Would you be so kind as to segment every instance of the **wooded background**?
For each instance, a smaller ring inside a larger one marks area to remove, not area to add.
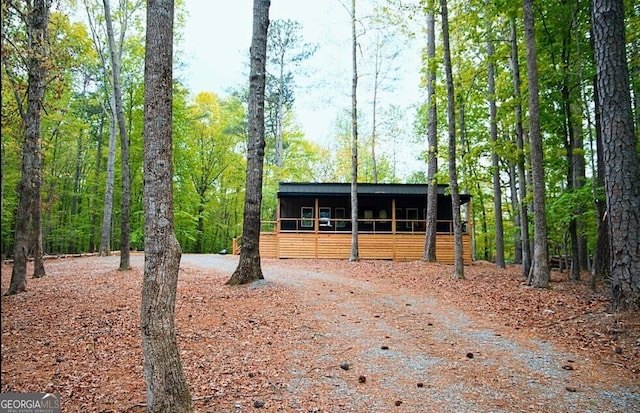
[[[110,55],[104,6],[102,0],[58,1],[50,14],[48,73],[42,118],[42,235],[45,254],[90,252],[121,249],[122,189],[122,149],[114,93],[113,66]],[[522,1],[449,1],[448,6],[452,68],[456,94],[459,190],[473,195],[475,258],[493,261],[501,248],[507,262],[522,262],[520,205],[531,211],[532,195],[527,127],[529,118]],[[537,2],[533,8],[539,77],[540,125],[544,156],[544,185],[550,255],[576,256],[581,269],[589,269],[598,245],[598,223],[605,209],[595,80],[596,75],[591,18],[591,1],[573,0],[560,2]],[[245,186],[248,83],[229,85],[233,92],[223,95],[189,89],[179,76],[173,82],[175,232],[184,252],[217,252],[231,249],[232,239],[241,234]],[[427,154],[428,104],[413,109],[388,105],[376,92],[392,83],[407,36],[424,38],[429,14],[440,20],[437,2],[362,1],[372,13],[358,17],[359,89],[359,182],[427,182]],[[270,23],[266,94],[266,146],[262,217],[267,220],[274,218],[277,181],[351,181],[349,107],[336,107],[336,127],[331,141],[323,144],[307,139],[294,118],[297,76],[303,76],[298,63],[312,55],[318,46],[304,43],[298,22],[276,20]],[[22,113],[27,87],[27,36],[19,12],[2,2],[2,256],[13,254],[24,129]],[[130,247],[137,250],[143,247],[142,140],[145,3],[137,1],[120,1],[111,11],[129,154],[130,188]],[[423,55],[424,82],[414,87],[424,89],[430,66],[436,73],[438,183],[448,183],[446,90],[440,24],[435,25],[436,56]],[[624,25],[636,143],[640,120],[640,7],[634,0],[626,0]],[[399,148],[409,145],[416,147],[417,168],[407,173],[400,170]],[[177,5],[176,48],[179,52],[185,9],[184,2]],[[402,127],[407,110],[417,111],[412,131]],[[183,65],[186,57],[176,52],[174,67]],[[533,237],[532,212],[526,223]],[[524,165],[525,175],[518,175],[518,164]]]

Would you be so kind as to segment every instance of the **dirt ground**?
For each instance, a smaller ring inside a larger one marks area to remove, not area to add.
[[[264,281],[238,288],[224,285],[237,263],[237,256],[185,255],[182,261],[176,306],[176,319],[181,360],[198,412],[561,412],[640,412],[640,318],[637,313],[609,313],[606,291],[590,292],[585,282],[568,281],[566,273],[554,272],[550,289],[542,291],[526,287],[516,265],[502,271],[483,261],[464,268],[467,280],[450,280],[451,266],[416,262],[305,260],[263,260]],[[133,255],[131,272],[117,271],[119,257],[70,258],[46,261],[47,277],[28,280],[28,293],[2,298],[2,392],[60,392],[64,412],[144,412],[145,395],[139,327],[139,311],[143,256]],[[3,263],[1,285],[6,292],[12,267]]]

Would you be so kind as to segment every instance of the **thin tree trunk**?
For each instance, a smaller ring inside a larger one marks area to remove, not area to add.
[[[111,231],[115,174],[115,163],[116,141],[117,134],[116,127],[116,113],[114,97],[109,95],[105,86],[105,100],[102,106],[103,113],[105,118],[109,119],[109,137],[107,161],[105,190],[101,229],[100,243],[98,253],[101,256],[109,256],[111,253]],[[103,53],[102,42],[99,38],[95,23],[87,0],[83,1],[86,9],[88,22],[90,27],[95,48],[101,62],[103,79],[105,85],[109,84],[108,67],[107,60]]]
[[[564,66],[563,83],[561,89],[565,119],[565,126],[564,130],[567,167],[567,190],[571,192],[574,187],[575,174],[574,169],[575,164],[573,150],[575,146],[575,136],[573,114],[571,107],[571,99],[568,81],[568,63],[567,39],[563,43],[563,62]],[[577,221],[575,217],[569,221],[569,233],[572,262],[571,269],[571,279],[576,280],[580,280],[580,273],[577,226]],[[574,217],[578,211],[569,211]]]
[[[115,112],[118,125],[121,144],[121,170],[122,176],[121,215],[120,270],[130,270],[130,199],[131,195],[129,165],[129,141],[123,107],[120,77],[121,56],[116,49],[110,9],[109,4],[109,0],[103,0],[104,7],[108,41],[111,59],[114,94]]]
[[[253,7],[253,34],[251,48],[251,65],[248,115],[249,119],[249,130],[247,154],[246,191],[242,239],[242,247],[238,265],[227,284],[231,285],[246,284],[263,278],[259,250],[260,224],[262,196],[263,168],[265,142],[264,109],[267,44],[267,34],[269,23],[269,0],[254,0]]]
[[[146,53],[145,64],[144,145],[144,208],[145,262],[141,306],[141,329],[148,412],[193,412],[190,392],[184,375],[177,345],[175,327],[175,304],[181,249],[174,232],[172,134],[172,104],[173,24],[174,7],[173,0],[149,0],[147,11]]]
[[[115,163],[116,141],[116,130],[113,97],[109,102],[109,108],[112,116],[108,116],[109,120],[109,141],[107,165],[105,195],[101,233],[101,237],[99,251],[99,256],[109,256],[111,253],[111,229],[113,202],[115,175]]]
[[[519,227],[521,235],[522,245],[522,273],[524,277],[527,277],[530,271],[531,263],[531,256],[529,234],[528,211],[526,200],[527,190],[527,183],[525,167],[525,162],[526,156],[524,146],[524,135],[522,118],[521,95],[520,90],[521,84],[520,80],[519,59],[516,23],[515,17],[511,17],[510,21],[511,37],[511,64],[513,80],[514,96],[516,103],[514,108],[516,136],[516,144],[518,151],[517,167],[519,187],[518,186],[519,204]]]
[[[511,194],[511,207],[513,212],[514,236],[514,264],[522,264],[522,242],[521,233],[519,229],[520,222],[519,209],[519,201],[516,175],[517,177],[516,166],[514,163],[510,163],[509,168],[509,183]],[[508,139],[506,136],[505,141]]]
[[[284,67],[284,56],[281,57],[279,64],[280,69],[278,85],[278,95],[276,121],[276,165],[279,169],[283,167],[283,132],[284,110],[284,94],[285,90]],[[276,172],[280,175],[280,169]]]
[[[42,261],[41,203],[40,193],[42,182],[41,129],[41,111],[44,106],[44,99],[46,84],[48,52],[48,27],[51,1],[46,0],[34,0],[32,9],[26,10],[25,21],[30,48],[28,52],[28,67],[27,108],[24,120],[25,127],[21,173],[21,180],[18,188],[19,202],[16,221],[14,260],[10,285],[6,295],[11,295],[26,291],[26,282],[27,259],[32,231],[37,238],[35,252],[37,261],[34,271],[34,276],[44,276],[44,268]]]
[[[495,54],[493,41],[490,37],[487,42],[488,78],[489,109],[490,119],[490,137],[492,144],[492,151],[491,155],[493,174],[493,189],[495,232],[495,263],[498,268],[505,268],[504,243],[504,230],[502,212],[502,193],[500,177],[500,173],[499,156],[497,152],[498,140],[496,96],[495,83]],[[490,22],[487,30],[488,36],[492,36],[492,28]],[[488,11],[489,2],[485,0],[485,4]],[[486,19],[489,23],[490,19]]]
[[[574,164],[574,187],[579,189],[584,187],[587,181],[586,176],[586,161],[583,150],[584,144],[584,132],[582,129],[581,123],[575,125],[581,129],[575,134],[575,137],[573,154]],[[580,219],[577,222],[578,263],[579,270],[589,270],[589,259],[588,240],[586,235],[584,234],[586,226],[584,220]],[[581,207],[577,212],[580,217],[584,212],[584,211]]]
[[[376,155],[377,133],[377,118],[378,96],[378,92],[380,80],[382,59],[380,46],[378,45],[375,51],[374,71],[373,90],[372,115],[371,147],[373,182],[378,184],[378,172]]]
[[[533,178],[534,232],[534,249],[532,270],[528,282],[536,288],[547,288],[550,280],[550,274],[548,264],[548,255],[544,177],[542,138],[540,128],[540,117],[537,60],[532,0],[524,0],[524,18],[525,38],[527,53],[527,69],[529,88],[529,128],[531,151],[531,163]]]
[[[352,47],[352,105],[351,109],[352,121],[351,163],[351,212],[352,234],[351,251],[349,261],[353,262],[359,260],[358,233],[358,192],[357,188],[358,180],[358,129],[357,96],[358,71],[357,68],[357,47],[356,24],[356,1],[352,0],[351,9]]]
[[[102,136],[104,121],[104,116],[102,116],[100,122],[100,127],[97,134],[96,164],[95,169],[93,189],[93,194],[91,202],[91,226],[89,246],[89,252],[95,252],[96,248],[95,241],[98,216],[98,191],[99,185],[98,183],[102,161],[102,154],[103,140]]]
[[[456,133],[455,110],[455,97],[453,80],[449,38],[447,0],[441,0],[443,41],[444,51],[444,63],[446,76],[447,92],[449,151],[449,174],[453,221],[454,239],[454,270],[452,278],[463,279],[464,275],[462,233],[462,229],[460,211],[460,198],[458,188],[456,164]]]
[[[33,234],[34,238],[33,245],[34,267],[33,278],[43,278],[46,274],[44,263],[43,237],[41,197],[42,167],[42,160],[40,160],[40,170],[39,177],[40,184],[36,186],[33,201]]]
[[[610,275],[610,247],[608,223],[606,211],[606,201],[596,195],[596,189],[597,188],[604,188],[605,184],[604,178],[605,174],[604,155],[604,149],[602,136],[599,93],[597,83],[594,75],[593,81],[594,93],[594,118],[596,137],[597,169],[596,184],[597,186],[594,190],[594,201],[596,209],[598,221],[598,232],[592,267],[592,272],[590,282],[591,289],[595,291],[597,279],[601,280],[608,279]]]
[[[437,148],[438,144],[437,133],[437,112],[435,88],[436,84],[435,33],[434,0],[429,0],[427,7],[427,65],[428,69],[427,78],[427,94],[428,116],[427,135],[428,155],[427,176],[428,188],[427,201],[426,224],[425,242],[423,259],[428,262],[436,262],[437,209],[438,189],[436,174],[437,174]]]
[[[607,216],[609,228],[611,269],[611,293],[613,306],[617,309],[640,309],[640,187],[638,183],[640,179],[640,162],[638,156],[630,94],[629,75],[625,47],[625,33],[624,6],[622,0],[593,0],[593,23],[598,91],[601,108],[601,130],[603,141],[603,157],[605,164],[605,191],[607,198]]]

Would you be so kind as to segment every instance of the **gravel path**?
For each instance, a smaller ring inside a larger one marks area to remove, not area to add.
[[[280,283],[296,290],[301,304],[299,325],[308,329],[308,339],[300,343],[289,359],[293,382],[289,384],[289,392],[316,393],[320,404],[323,394],[330,393],[333,407],[345,412],[478,412],[503,412],[524,411],[547,412],[623,412],[640,411],[640,392],[634,383],[616,382],[615,377],[607,383],[593,383],[589,373],[607,367],[557,349],[550,343],[528,338],[526,332],[517,337],[506,337],[498,333],[500,327],[481,320],[473,320],[463,312],[442,304],[435,297],[419,296],[411,291],[395,289],[385,285],[357,281],[337,275],[285,266],[271,260],[263,264],[265,279],[249,288],[257,288],[270,283]],[[182,265],[201,267],[231,274],[237,265],[238,256],[188,255],[182,257]]]

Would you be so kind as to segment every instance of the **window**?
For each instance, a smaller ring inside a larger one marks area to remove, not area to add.
[[[319,210],[319,225],[322,227],[331,227],[331,208],[329,207],[320,207]]]
[[[406,220],[407,218],[406,227],[409,228],[416,228],[418,223],[417,221],[418,219],[418,209],[416,208],[407,208],[406,211]]]
[[[373,214],[373,210],[366,210],[364,211],[364,215],[365,223],[368,224],[372,224]]]
[[[304,228],[313,228],[314,225],[313,220],[313,208],[311,207],[302,207],[301,210],[301,227]]]

